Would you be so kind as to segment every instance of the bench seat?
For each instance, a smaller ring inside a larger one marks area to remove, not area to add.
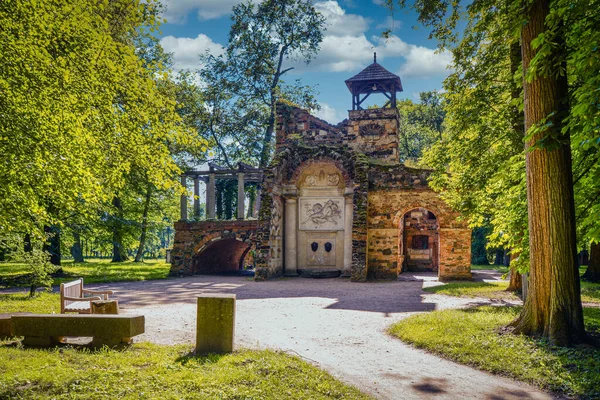
[[[90,301],[79,301],[75,302],[72,302],[64,306],[64,312],[89,312],[91,306],[90,305]],[[95,301],[95,298],[91,299]]]
[[[63,337],[92,337],[92,346],[99,347],[104,345],[111,346],[131,343],[133,336],[145,333],[145,317],[140,315],[123,315],[89,314],[78,315],[64,314],[33,314],[29,315],[12,316],[12,329],[15,336],[24,336],[23,344],[27,346],[38,346],[45,347],[60,343]]]

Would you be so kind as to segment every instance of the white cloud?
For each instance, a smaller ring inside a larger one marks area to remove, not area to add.
[[[357,35],[365,32],[368,28],[368,20],[361,16],[356,14],[346,14],[337,1],[330,0],[315,3],[315,9],[323,15],[326,19],[326,30],[325,34],[329,36],[334,35],[338,36]]]
[[[385,20],[381,22],[375,27],[376,29],[385,30],[389,29],[391,32],[398,30],[403,25],[402,21],[394,19],[392,16],[388,16]]]
[[[400,76],[415,78],[432,76],[433,75],[441,75],[449,73],[448,67],[452,60],[451,54],[447,52],[439,53],[432,49],[418,46],[411,46],[410,52],[405,56],[406,62],[400,69]]]
[[[242,2],[239,0],[165,0],[163,4],[166,6],[166,10],[163,16],[169,23],[184,23],[188,14],[193,11],[196,11],[198,18],[201,20],[215,19],[230,13],[233,6]]]
[[[343,113],[337,110],[326,103],[320,103],[321,108],[317,111],[312,114],[317,117],[326,121],[329,123],[334,125],[342,121],[346,117]]]
[[[219,55],[223,53],[224,49],[220,44],[213,42],[211,38],[203,34],[199,34],[196,38],[192,38],[168,36],[161,39],[160,43],[166,52],[173,53],[174,70],[192,69],[192,70],[200,68],[199,54],[203,54],[207,51],[214,55]]]

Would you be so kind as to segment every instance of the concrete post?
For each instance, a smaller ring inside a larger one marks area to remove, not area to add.
[[[184,221],[188,219],[187,206],[187,180],[185,175],[181,175],[181,184],[183,187],[185,191],[181,196],[180,201],[180,220]]]
[[[243,220],[245,216],[245,194],[244,177],[244,173],[238,172],[237,177],[238,175],[238,184],[237,207],[237,220]]]
[[[285,201],[285,219],[284,223],[285,229],[285,236],[284,241],[285,245],[284,250],[284,276],[298,276],[297,265],[297,213],[298,215],[297,206],[297,199],[288,197]]]
[[[235,309],[236,294],[204,294],[197,297],[197,320],[196,343],[196,354],[203,355],[210,353],[229,353],[233,351],[234,343]]]
[[[211,173],[209,176],[206,193],[206,201],[207,215],[207,219],[212,220],[216,219],[215,218],[215,173]]]
[[[352,260],[352,245],[353,213],[353,194],[351,195],[346,195],[345,200],[345,208],[344,245],[344,250],[343,267],[342,276],[348,277],[351,276]]]
[[[194,180],[194,216],[196,220],[198,220],[200,216],[200,204],[199,195],[200,191],[199,184],[199,177],[195,175]]]

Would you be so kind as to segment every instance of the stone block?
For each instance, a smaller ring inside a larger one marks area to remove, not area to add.
[[[23,312],[25,313],[12,313],[0,314],[0,340],[9,338],[15,336],[13,332],[12,325],[12,316],[19,315],[31,315],[32,313]]]
[[[118,301],[116,300],[97,300],[95,301],[91,301],[91,314],[119,314]]]
[[[197,303],[197,321],[196,344],[196,354],[202,355],[210,353],[228,353],[233,351],[235,319],[235,310],[236,294],[207,294],[198,296]]]
[[[132,337],[144,333],[145,329],[145,316],[131,315],[71,315],[61,314],[39,315],[34,314],[30,315],[12,316],[12,325],[14,336],[25,336],[23,344],[34,346],[48,346],[58,342],[60,337],[67,336],[94,337],[92,344],[117,344],[123,342],[130,342]]]

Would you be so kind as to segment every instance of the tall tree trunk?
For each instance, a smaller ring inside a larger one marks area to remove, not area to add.
[[[510,254],[510,279],[508,288],[506,290],[511,292],[518,291],[522,290],[522,276],[516,269],[514,265],[514,260],[520,255],[512,252]]]
[[[86,260],[84,260],[84,255],[82,243],[80,234],[79,233],[76,229],[73,230],[73,234],[74,242],[71,248],[71,254],[74,260],[74,263],[82,263]]]
[[[50,254],[50,263],[57,266],[61,266],[61,260],[60,237],[60,231],[58,227],[54,226],[44,226],[44,231],[47,236],[46,240],[42,249]]]
[[[150,202],[152,194],[152,190],[153,188],[151,183],[148,183],[145,200],[142,219],[140,240],[137,252],[135,258],[135,262],[141,262],[143,258],[144,249],[146,240],[148,221],[148,215],[150,206]]]
[[[31,235],[29,234],[25,234],[23,246],[24,248],[24,252],[30,253],[33,249],[32,243],[31,240]]]
[[[112,204],[115,209],[115,214],[113,217],[113,254],[111,262],[123,262],[128,260],[127,254],[123,245],[123,216],[122,205],[119,197],[115,196],[113,199]]]
[[[590,243],[590,255],[587,269],[582,277],[585,280],[593,282],[600,282],[600,242],[595,243]]]
[[[576,264],[575,224],[570,145],[569,137],[561,132],[563,116],[567,110],[567,81],[565,76],[557,73],[549,76],[538,76],[530,82],[524,78],[524,99],[525,127],[527,131],[549,117],[553,125],[536,133],[526,142],[526,171],[530,249],[530,278],[527,299],[521,314],[514,323],[516,333],[546,337],[555,345],[566,345],[579,342],[585,338],[578,271]],[[549,13],[549,4],[547,0],[537,0],[527,11],[527,21],[521,32],[523,72],[525,77],[536,51],[530,43],[545,31],[545,19]],[[560,29],[555,41],[562,42],[557,47],[564,50],[564,42]],[[547,140],[543,148],[532,149],[543,137]],[[555,54],[559,60],[560,54]]]

